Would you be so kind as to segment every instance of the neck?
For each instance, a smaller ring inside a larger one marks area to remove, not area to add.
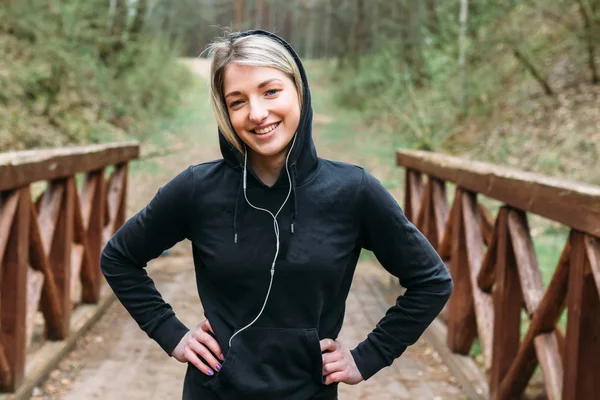
[[[283,168],[284,168],[288,149],[285,151],[277,155],[265,157],[252,152],[249,154],[250,158],[249,159],[251,167],[254,172],[261,181],[266,185],[270,187],[276,182]]]

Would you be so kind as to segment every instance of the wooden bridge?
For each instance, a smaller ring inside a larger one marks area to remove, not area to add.
[[[463,160],[439,154],[399,150],[396,163],[406,169],[404,211],[429,239],[450,268],[456,287],[448,306],[434,325],[443,325],[447,336],[436,344],[440,354],[468,355],[477,340],[481,349],[480,376],[482,389],[470,396],[468,379],[459,379],[469,397],[488,396],[497,399],[520,397],[539,364],[547,399],[600,399],[600,188]],[[115,144],[40,151],[0,154],[0,390],[17,398],[27,398],[34,386],[46,377],[57,361],[73,347],[74,341],[102,312],[112,295],[103,283],[99,267],[99,256],[103,245],[125,220],[128,162],[138,157],[138,144]],[[570,232],[549,284],[544,285],[527,218],[529,213],[563,224]],[[566,330],[560,327],[559,318],[567,310]],[[492,213],[488,198],[502,204]],[[450,191],[454,191],[453,202],[448,201]]]

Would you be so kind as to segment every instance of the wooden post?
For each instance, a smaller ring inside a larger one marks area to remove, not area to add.
[[[499,214],[497,261],[496,266],[495,288],[493,293],[494,305],[493,358],[490,383],[490,389],[493,398],[498,398],[498,390],[501,382],[515,358],[519,348],[521,307],[523,301],[517,268],[511,239],[508,232],[508,224],[507,211],[504,207]]]
[[[463,214],[463,226],[469,274],[476,313],[477,332],[481,346],[484,362],[486,372],[491,368],[492,356],[492,344],[494,309],[492,299],[490,295],[480,290],[478,284],[477,280],[483,264],[484,258],[484,239],[481,227],[481,217],[477,205],[477,198],[475,193],[465,191],[461,195]]]
[[[417,217],[419,213],[419,208],[421,201],[423,189],[423,186],[420,173],[406,168],[405,181],[405,199],[404,203],[405,207],[404,212],[408,219],[414,224],[416,224]]]
[[[82,301],[85,303],[97,303],[100,298],[100,290],[103,277],[100,268],[100,256],[102,248],[102,243],[103,217],[105,213],[106,196],[105,192],[104,169],[88,173],[82,190],[81,201],[81,212],[87,240],[86,252],[87,252],[90,265],[84,265],[82,272]]]
[[[576,231],[573,246],[572,262],[569,279],[568,298],[568,320],[567,324],[565,370],[563,392],[563,399],[598,399],[600,395],[600,381],[598,374],[600,367],[600,302],[598,293],[591,270],[589,260],[585,252],[584,234]]]
[[[62,315],[62,323],[60,331],[56,332],[48,332],[50,340],[61,340],[67,337],[69,333],[71,309],[70,285],[71,267],[71,249],[73,241],[74,227],[74,204],[75,198],[73,177],[62,180],[53,181],[51,186],[63,186],[63,195],[59,214],[49,255],[49,260],[54,276],[60,300]]]
[[[127,192],[128,184],[128,163],[124,163],[117,166],[120,171],[120,177],[121,185],[120,187],[121,195],[119,199],[120,200],[113,233],[126,222],[126,217]]]
[[[26,333],[27,275],[29,260],[28,254],[29,250],[30,203],[28,188],[20,188],[18,192],[18,205],[10,231],[7,247],[2,268],[2,274],[0,286],[0,342],[3,346],[10,372],[0,384],[0,390],[12,392],[18,387],[23,380],[24,376],[26,349]]]
[[[448,346],[453,352],[461,354],[468,354],[477,334],[476,320],[473,295],[469,271],[469,264],[466,246],[462,200],[463,191],[458,187],[455,197],[451,215],[452,232],[451,251],[451,263],[450,270],[454,284],[454,290],[448,303]]]
[[[437,250],[441,245],[447,222],[449,213],[449,208],[447,199],[445,182],[436,178],[430,177],[432,188],[432,202],[434,219],[435,239],[432,243]]]

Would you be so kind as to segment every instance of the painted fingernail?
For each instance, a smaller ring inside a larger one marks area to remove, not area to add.
[[[214,375],[214,372],[210,369],[209,368],[208,373],[211,377],[212,376]]]
[[[223,361],[224,361],[224,355],[222,354],[220,354],[219,358]]]
[[[221,365],[219,364],[217,364],[215,369],[218,371],[222,370],[221,369]]]

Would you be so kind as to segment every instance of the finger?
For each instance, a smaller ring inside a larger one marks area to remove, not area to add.
[[[327,376],[338,371],[342,371],[344,367],[344,363],[340,361],[330,363],[323,365],[323,376]]]
[[[210,331],[211,332],[214,334],[214,333],[213,329],[208,319],[205,319],[201,325],[201,329],[205,331],[206,332]]]
[[[210,336],[207,332],[200,330],[202,331],[195,331],[192,336],[199,342],[207,347],[218,357],[223,361],[224,357],[220,346],[214,337]]]
[[[347,379],[348,379],[349,374],[345,371],[339,371],[331,374],[326,377],[325,384],[328,385],[332,383],[339,382],[343,382]]]
[[[195,367],[203,373],[209,376],[213,376],[214,375],[214,371],[212,370],[199,359],[197,355],[192,350],[188,348],[185,353],[185,358],[186,356],[187,361],[191,362]]]
[[[342,352],[338,351],[333,351],[335,352],[327,352],[322,354],[323,365],[324,364],[335,362],[340,360],[344,357],[343,356]]]
[[[211,352],[202,344],[192,340],[188,344],[189,348],[198,356],[202,357],[206,363],[216,371],[218,371],[221,369],[221,365]]]
[[[334,340],[330,339],[324,339],[320,341],[321,350],[322,352],[327,350],[331,351],[335,351],[337,347],[336,348],[337,344]]]

